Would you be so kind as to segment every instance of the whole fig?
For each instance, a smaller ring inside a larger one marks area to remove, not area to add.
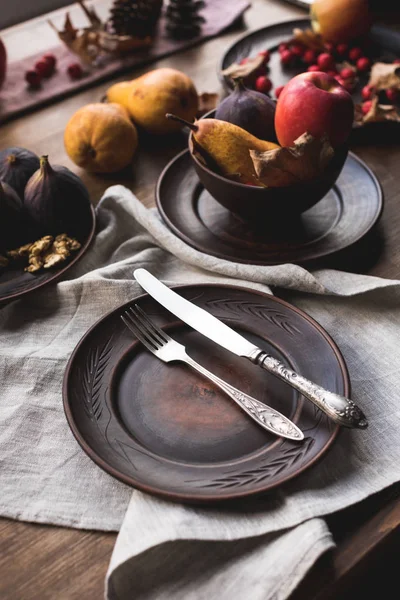
[[[27,182],[31,176],[40,166],[39,157],[34,153],[24,148],[18,147],[10,147],[0,152],[0,179],[10,185],[22,199],[24,195],[24,190]]]
[[[275,101],[267,95],[257,91],[248,89],[244,84],[241,78],[234,81],[234,90],[225,98],[220,102],[216,109],[215,118],[235,124],[260,139],[272,142],[276,142],[276,136],[274,124],[275,109],[276,105]]]
[[[50,234],[57,235],[63,233],[79,238],[86,235],[90,226],[91,218],[91,204],[88,190],[79,177],[66,167],[59,165],[50,166],[47,155],[40,157],[40,167],[30,178],[25,188],[24,205],[29,216],[42,235]]]
[[[13,188],[4,181],[0,181],[0,247],[3,252],[13,249],[22,244],[27,242],[27,221],[22,201]]]

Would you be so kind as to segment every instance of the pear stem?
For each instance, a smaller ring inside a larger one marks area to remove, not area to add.
[[[180,117],[170,113],[166,113],[166,118],[173,120],[174,120],[183,124],[190,128],[193,131],[198,131],[198,126],[185,120]]]

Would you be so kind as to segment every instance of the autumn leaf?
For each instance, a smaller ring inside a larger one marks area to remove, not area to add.
[[[377,91],[391,88],[400,89],[400,64],[377,62],[372,65],[368,85],[373,87]]]
[[[223,76],[233,79],[241,79],[245,80],[256,74],[261,67],[263,66],[265,58],[261,55],[258,55],[252,58],[248,58],[246,62],[242,64],[238,63],[234,63],[232,64],[221,72]]]
[[[261,183],[269,187],[278,187],[311,180],[315,178],[323,172],[335,153],[326,136],[320,139],[315,138],[306,132],[296,140],[292,147],[283,147],[263,152],[255,150],[250,150],[250,154],[252,159],[257,176]]]

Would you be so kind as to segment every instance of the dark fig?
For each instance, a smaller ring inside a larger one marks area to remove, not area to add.
[[[79,238],[86,235],[90,226],[91,218],[91,204],[88,190],[79,177],[66,167],[58,165],[51,166],[46,155],[40,157],[40,167],[30,178],[25,188],[24,205],[29,216],[42,235],[50,234],[57,235],[63,233]]]
[[[14,189],[5,182],[0,181],[0,249],[4,252],[15,248],[22,244],[27,242],[27,221],[22,201]]]
[[[244,84],[241,78],[234,81],[234,89],[231,94],[222,100],[216,108],[215,118],[235,124],[260,139],[273,142],[276,142],[276,136],[274,122],[276,104],[274,100],[267,95],[257,91],[248,89]]]
[[[18,147],[10,147],[0,152],[0,179],[10,185],[22,199],[24,195],[24,190],[27,182],[31,176],[40,166],[39,157],[32,152],[24,148]]]

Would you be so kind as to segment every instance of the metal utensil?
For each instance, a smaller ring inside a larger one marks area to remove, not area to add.
[[[135,278],[144,289],[163,306],[187,324],[213,341],[237,355],[248,359],[290,385],[313,403],[337,423],[346,427],[364,429],[368,427],[368,422],[363,412],[353,401],[345,397],[327,390],[302,376],[289,368],[280,361],[252,343],[208,312],[187,300],[166,286],[145,269],[140,268],[135,270],[133,274]]]
[[[188,355],[184,346],[172,338],[168,334],[153,323],[139,306],[135,305],[124,312],[121,318],[126,326],[143,344],[147,349],[164,362],[179,361],[187,364],[210,380],[229,396],[251,417],[262,427],[276,435],[297,441],[303,440],[304,436],[301,430],[289,419],[277,411],[234,387],[207,370]]]

